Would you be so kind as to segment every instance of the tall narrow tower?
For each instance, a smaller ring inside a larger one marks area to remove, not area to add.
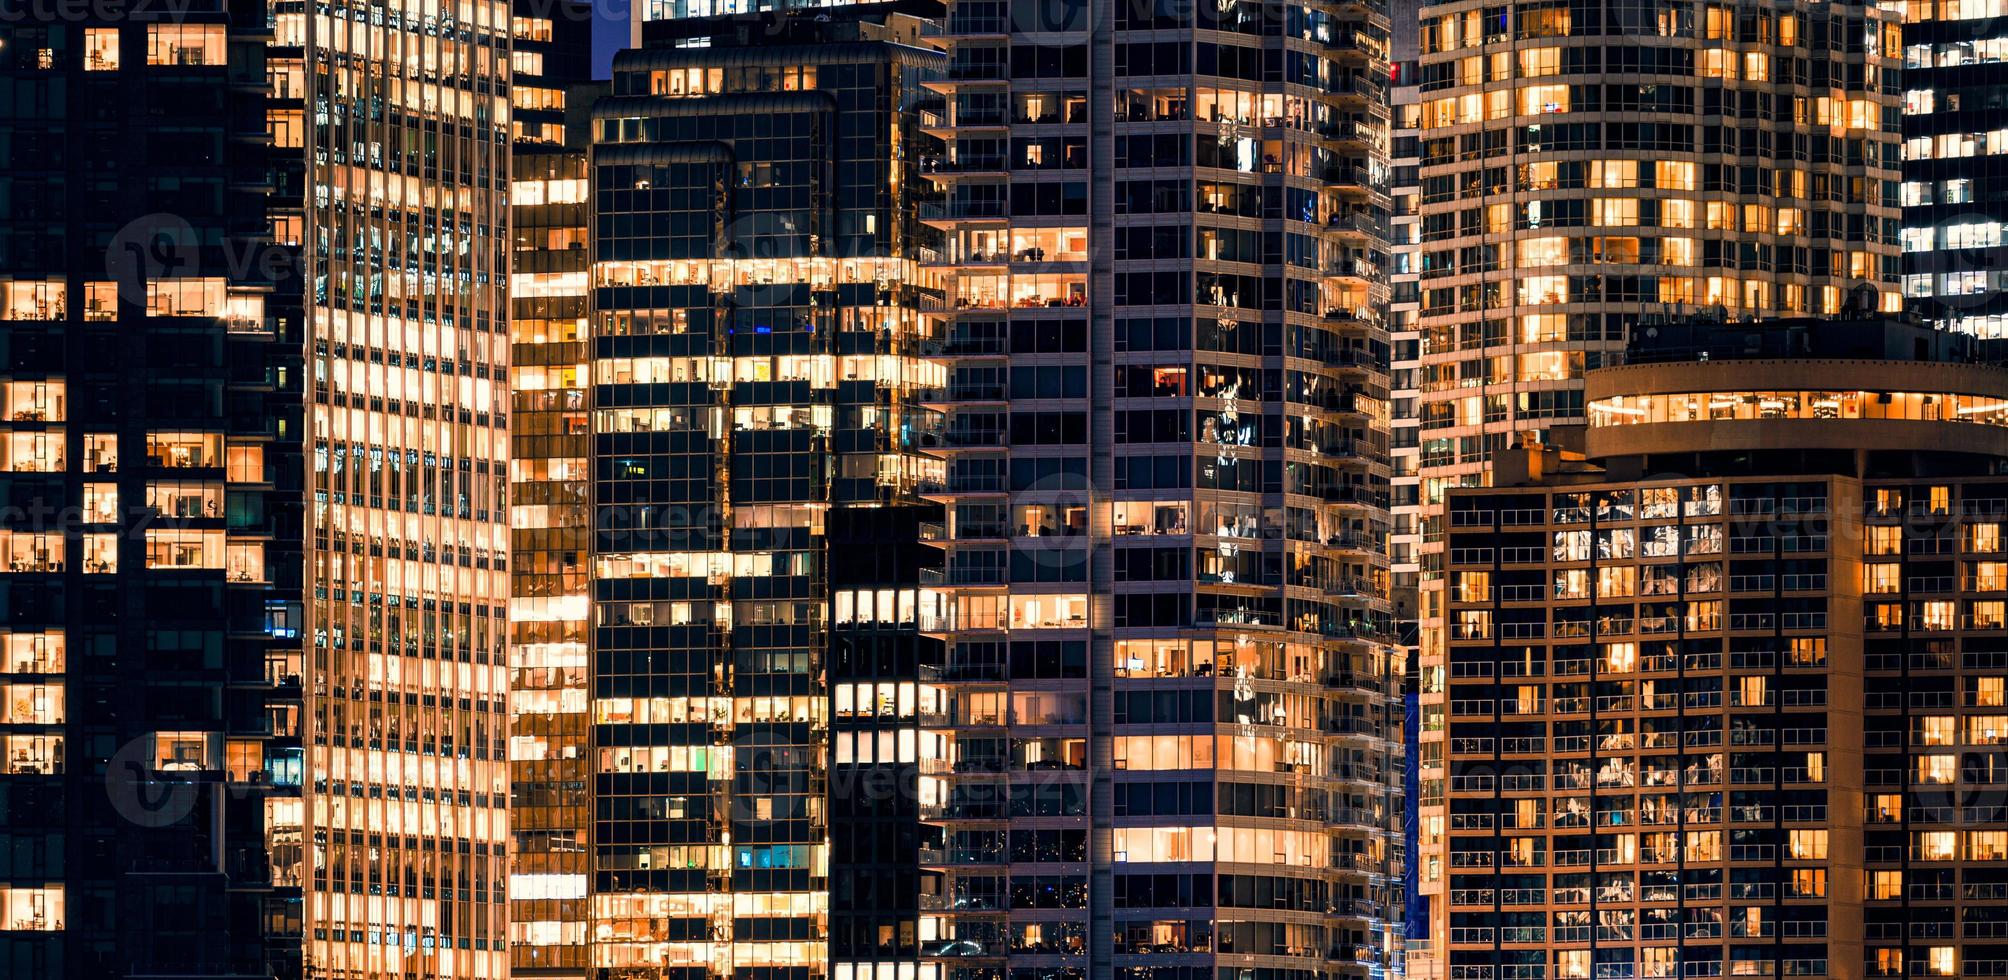
[[[475,0],[388,16],[366,5],[280,5],[281,23],[299,45],[306,96],[307,451],[306,784],[305,820],[311,832],[305,915],[307,973],[326,977],[490,977],[506,974],[506,862],[508,334],[506,305],[511,9],[501,0]]]
[[[916,451],[933,424],[914,396],[940,372],[918,356],[932,337],[940,303],[934,230],[919,221],[931,93],[921,82],[942,72],[941,53],[914,45],[923,22],[886,6],[793,15],[677,18],[644,24],[645,47],[616,56],[612,96],[595,105],[591,179],[592,614],[590,665],[592,799],[590,965],[600,979],[804,978],[830,975],[834,839],[843,839],[842,865],[914,866],[913,841],[860,861],[858,822],[832,825],[833,794],[853,813],[855,787],[832,788],[832,704],[850,714],[861,686],[895,730],[865,738],[865,759],[916,766],[915,682],[899,683],[830,653],[834,626],[906,622],[899,645],[914,656],[917,585],[880,576],[867,556],[831,553],[901,526],[912,536],[922,485],[940,480],[941,464]],[[874,931],[846,955],[895,955],[903,900],[894,896],[862,909],[848,886],[842,928]],[[853,763],[860,739],[850,730],[834,762]],[[834,670],[874,679],[831,685]]]
[[[1691,316],[1721,319],[1894,311],[1898,306],[1898,23],[1874,3],[1594,5],[1547,2],[1500,6],[1455,1],[1422,7],[1420,29],[1420,242],[1415,246],[1420,306],[1416,407],[1420,444],[1420,504],[1429,513],[1450,486],[1486,484],[1498,454],[1582,420],[1584,372],[1617,359],[1634,327]],[[1441,514],[1420,526],[1421,832],[1425,853],[1443,838],[1445,668]],[[1440,920],[1446,869],[1424,859],[1420,885]]]
[[[945,658],[919,696],[937,722],[922,735],[921,812],[938,834],[920,920],[925,966],[947,979],[1048,971],[1068,977],[1197,976],[1242,969],[1305,977],[1375,976],[1388,966],[1394,891],[1398,700],[1388,602],[1386,257],[1389,22],[1383,3],[1009,4],[995,0],[954,0],[941,41],[949,54],[942,156],[928,165],[946,200],[924,216],[947,233],[948,313],[941,388],[930,396],[945,429],[943,567],[921,613]]]

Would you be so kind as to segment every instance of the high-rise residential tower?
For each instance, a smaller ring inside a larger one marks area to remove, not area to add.
[[[1420,500],[1426,509],[1450,486],[1485,484],[1495,455],[1582,419],[1583,373],[1616,358],[1636,325],[1707,312],[1726,318],[1893,311],[1898,307],[1898,18],[1870,3],[1785,3],[1758,7],[1686,2],[1609,7],[1568,1],[1486,6],[1474,0],[1423,6],[1420,25],[1420,345],[1415,408],[1420,430]],[[1419,604],[1423,743],[1418,761],[1425,847],[1442,822],[1443,631],[1441,525],[1420,527]],[[1421,890],[1440,897],[1445,871],[1423,862]]]
[[[100,7],[63,22],[16,16],[0,28],[0,81],[13,95],[0,112],[0,648],[0,817],[8,858],[0,864],[0,971],[25,977],[261,976],[299,972],[302,888],[309,865],[302,813],[302,290],[291,248],[299,243],[299,191],[301,124],[297,73],[266,74],[271,11],[261,5],[193,4],[177,16],[110,16]]]
[[[1999,788],[2008,717],[2001,662],[2008,656],[2008,568],[2001,530],[2008,519],[2008,369],[1974,361],[1968,338],[1880,320],[1666,324],[1633,339],[1627,364],[1588,373],[1586,456],[1536,446],[1502,457],[1495,489],[1461,488],[1446,496],[1448,655],[1445,710],[1424,718],[1443,734],[1443,818],[1423,835],[1424,866],[1443,869],[1434,975],[1468,978],[1961,977],[1998,975],[2008,964],[1998,922],[2008,881],[2008,840]]]
[[[923,690],[921,811],[940,843],[928,851],[920,931],[924,967],[945,980],[1060,978],[1336,977],[1378,975],[1389,967],[1395,895],[1399,696],[1388,603],[1386,254],[1389,24],[1383,3],[1024,4],[953,0],[940,42],[949,52],[942,154],[927,167],[946,199],[924,216],[947,233],[943,385],[927,397],[943,418],[942,567],[922,595],[921,630],[943,643],[943,661]]]
[[[1790,4],[1759,9],[1703,3],[1613,8],[1554,2],[1489,8],[1474,1],[1428,5],[1421,10],[1423,316],[1432,349],[1424,370],[1420,414],[1432,434],[1424,453],[1431,488],[1476,480],[1492,451],[1516,442],[1512,434],[1580,420],[1581,374],[1623,345],[1626,328],[1641,318],[1717,309],[1730,316],[1833,315],[1845,309],[1893,311],[1897,307],[1898,56],[1901,25],[1873,4]]]
[[[2001,204],[2003,176],[1992,158],[2008,151],[2008,120],[2000,94],[2008,84],[2008,28],[1995,11],[1956,4],[1913,2],[1898,5],[1903,21],[1903,208],[1904,293],[1911,308],[1941,327],[1992,339],[2008,336],[2008,280],[2001,269],[2008,254],[2008,207]]]

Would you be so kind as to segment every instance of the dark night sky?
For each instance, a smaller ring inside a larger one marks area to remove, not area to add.
[[[593,61],[595,77],[603,79],[610,76],[610,66],[613,53],[628,46],[630,6],[628,2],[600,0],[592,5],[594,10],[593,41],[594,56]]]

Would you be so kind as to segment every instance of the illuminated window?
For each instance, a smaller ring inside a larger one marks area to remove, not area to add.
[[[0,636],[0,671],[17,674],[46,673],[61,673],[65,666],[65,634],[58,632],[13,633]]]
[[[232,483],[262,483],[268,481],[265,471],[263,445],[233,446],[228,447],[226,479]]]
[[[1947,946],[1935,946],[1927,948],[1927,964],[1926,975],[1949,977],[1957,975],[1955,947]]]
[[[1490,600],[1490,572],[1457,572],[1455,576],[1456,602],[1484,602]]]
[[[221,316],[225,308],[226,282],[220,277],[182,279],[155,279],[147,281],[146,314],[153,317]]]
[[[1972,573],[1968,587],[1971,591],[1989,592],[2008,591],[2008,563],[1996,561],[1984,561],[1971,564]]]
[[[149,528],[146,532],[146,564],[149,569],[216,569],[224,567],[224,532],[220,530],[201,530],[166,528]]]
[[[107,533],[94,533],[82,535],[83,552],[82,557],[84,574],[110,574],[118,572],[118,535]]]
[[[1608,227],[1624,227],[1637,225],[1639,221],[1639,200],[1635,198],[1601,198],[1593,200],[1593,225]]]
[[[1901,591],[1902,581],[1902,566],[1894,563],[1868,564],[1863,565],[1864,583],[1864,591],[1870,593],[1895,593]],[[1896,530],[1894,529],[1876,528],[1875,530]]]
[[[163,468],[209,468],[222,466],[222,435],[215,433],[149,432],[147,436],[147,460],[150,465]],[[116,460],[115,450],[110,459]]]
[[[65,722],[65,690],[61,683],[28,683],[24,684],[0,684],[0,723],[19,725],[56,725]]]
[[[1900,900],[1903,896],[1903,876],[1901,871],[1873,871],[1869,873],[1865,898],[1870,900],[1887,901]]]
[[[220,66],[226,63],[226,27],[220,24],[148,24],[148,64],[156,66]]]
[[[1636,669],[1638,661],[1637,647],[1636,643],[1613,643],[1606,646],[1605,673],[1628,673]]]
[[[1951,746],[1957,744],[1956,719],[1950,716],[1928,716],[1918,719],[1917,732],[1921,744],[1932,746]]]
[[[226,577],[230,582],[249,583],[266,581],[265,547],[262,542],[227,543],[226,550]]]
[[[0,319],[20,321],[46,321],[63,319],[66,311],[66,280],[62,279],[0,281]]]
[[[1570,90],[1568,85],[1532,85],[1520,90],[1519,114],[1532,115],[1550,113],[1564,113],[1570,111]]]
[[[119,31],[115,28],[86,28],[85,33],[84,66],[86,71],[116,71],[120,65]]]
[[[1676,199],[1660,201],[1661,227],[1672,229],[1693,229],[1696,225],[1696,204],[1692,199]],[[1686,242],[1691,255],[1692,239],[1678,239]],[[1666,258],[1667,264],[1674,264],[1672,258]]]
[[[0,469],[13,472],[54,473],[63,471],[66,467],[65,434],[61,429],[43,430],[9,432],[0,437]]]
[[[85,284],[85,320],[91,322],[111,322],[117,318],[117,292],[115,283],[107,281],[90,281]]]
[[[1966,741],[1975,745],[1992,745],[2008,743],[2008,716],[1992,715],[1970,716],[1965,719],[1966,729]]]
[[[1903,975],[1903,950],[1899,948],[1882,947],[1874,949],[1870,967],[1870,975],[1882,977],[1894,977]]]
[[[1635,595],[1637,590],[1637,566],[1622,565],[1598,567],[1597,597],[1602,598],[1621,598]]]
[[[40,533],[0,529],[0,558],[4,558],[6,570],[14,572],[61,572],[64,566],[64,541],[61,533]]]
[[[1077,595],[1012,596],[1010,602],[1010,627],[1015,629],[1077,628],[1087,626],[1087,596]]]
[[[303,146],[304,127],[302,110],[268,110],[267,115],[267,128],[275,146],[294,148]]]
[[[1518,286],[1518,301],[1525,305],[1550,304],[1559,304],[1568,302],[1568,278],[1564,276],[1532,276],[1521,279]]]
[[[0,886],[0,928],[13,931],[60,931],[64,929],[64,886],[52,884],[38,887]]]
[[[1522,239],[1514,244],[1519,268],[1532,268],[1567,264],[1569,255],[1569,239],[1559,236]]]
[[[83,485],[82,518],[84,522],[97,524],[114,523],[118,520],[118,500],[117,485],[112,483],[87,483]]]

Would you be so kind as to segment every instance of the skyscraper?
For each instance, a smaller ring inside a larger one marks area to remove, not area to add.
[[[283,40],[300,43],[307,104],[306,274],[309,292],[307,668],[305,816],[314,856],[306,890],[307,969],[311,975],[485,977],[506,972],[506,860],[508,339],[507,322],[510,6],[479,2],[375,18],[363,7],[279,6]]]
[[[693,18],[645,24],[647,46],[615,57],[613,95],[595,105],[592,158],[592,552],[590,965],[600,977],[809,977],[829,974],[833,835],[854,844],[859,826],[831,827],[832,627],[904,623],[909,657],[917,644],[915,572],[860,570],[864,555],[830,555],[833,531],[854,543],[871,533],[851,530],[921,504],[915,492],[942,469],[915,449],[929,422],[912,397],[939,370],[917,358],[941,293],[929,261],[939,234],[918,221],[928,92],[920,82],[942,71],[942,55],[898,40],[918,36],[920,22],[888,8],[851,8],[793,17]],[[905,707],[907,735],[864,739],[868,761],[915,764],[914,683],[882,684],[890,721]],[[843,863],[895,867],[903,857],[889,844],[869,857],[847,849]],[[876,709],[882,685],[848,680],[837,688],[839,711],[861,687]],[[847,909],[843,922],[915,903],[888,895],[872,909]],[[859,757],[853,730],[838,745],[842,764]],[[880,953],[874,939],[845,949],[872,962]]]
[[[930,851],[920,927],[926,975],[952,980],[1043,977],[1364,976],[1388,969],[1394,896],[1398,691],[1387,592],[1386,254],[1389,24],[1383,3],[1019,5],[954,0],[941,39],[949,54],[942,156],[927,168],[946,200],[925,217],[947,233],[944,385],[928,396],[944,427],[942,567],[922,596],[921,629],[944,644],[935,683],[922,686],[921,811],[941,842]]]
[[[1461,488],[1447,496],[1447,709],[1426,718],[1444,736],[1444,813],[1424,832],[1424,866],[1443,869],[1438,975],[1469,978],[1987,976],[2008,965],[1995,925],[2008,864],[1999,791],[2004,613],[2008,369],[1977,361],[1967,338],[1879,320],[1668,324],[1633,339],[1627,364],[1588,374],[1586,460],[1551,447],[1503,456],[1495,489]]]
[[[1415,29],[1417,5],[1413,0],[1401,0],[1393,5],[1394,31],[1391,98],[1393,113],[1392,153],[1391,286],[1388,318],[1390,341],[1390,390],[1391,524],[1387,547],[1390,559],[1390,586],[1397,644],[1402,652],[1403,686],[1402,734],[1406,767],[1403,773],[1403,938],[1411,942],[1426,937],[1429,919],[1425,899],[1417,888],[1418,869],[1414,854],[1406,849],[1415,840],[1418,803],[1414,770],[1420,751],[1418,716],[1418,604],[1423,510],[1420,504],[1420,429],[1416,411],[1418,377],[1421,367],[1419,239],[1421,109]]]
[[[1430,489],[1475,480],[1492,451],[1515,443],[1511,434],[1579,420],[1582,371],[1623,345],[1625,328],[1639,318],[1713,309],[1740,316],[1836,314],[1844,309],[1896,309],[1898,23],[1871,4],[1796,4],[1757,10],[1682,4],[1610,11],[1566,4],[1506,9],[1448,2],[1421,11],[1423,314],[1433,353],[1425,362],[1420,414],[1431,435],[1423,451]],[[1637,76],[1585,85],[1583,75]]]
[[[16,972],[58,976],[495,976],[505,971],[507,512],[507,187],[510,151],[511,12],[502,4],[385,10],[277,4],[179,6],[169,13],[93,10],[83,22],[16,20],[5,28],[4,78],[16,95],[0,137],[9,161],[0,233],[5,399],[6,679],[4,817],[16,856],[0,881],[0,961]]]
[[[278,60],[267,84],[268,10],[261,5],[194,5],[178,17],[88,16],[59,22],[16,17],[0,28],[0,82],[11,92],[0,127],[0,486],[0,812],[10,857],[0,869],[0,971],[26,976],[231,976],[297,972],[307,848],[301,805],[303,293],[291,249],[299,243],[299,199],[274,200],[300,188],[300,77]]]
[[[515,5],[512,104],[510,323],[512,408],[510,430],[510,851],[509,948],[513,978],[587,976],[590,745],[587,731],[591,448],[586,341],[589,326],[587,161],[591,105],[605,86],[576,84],[589,73],[591,10],[582,4],[517,0]]]
[[[1581,423],[1583,374],[1618,356],[1635,325],[1709,311],[1728,317],[1827,315],[1898,308],[1898,23],[1876,5],[1794,3],[1753,8],[1684,4],[1616,7],[1563,3],[1502,7],[1460,2],[1423,6],[1420,27],[1421,145],[1420,344],[1415,407],[1420,433],[1420,501],[1429,508],[1452,486],[1485,484],[1496,455],[1557,427]],[[1444,706],[1443,527],[1425,522],[1420,529],[1421,796],[1425,845],[1443,819],[1441,716]],[[1420,888],[1441,900],[1445,871],[1423,862]]]
[[[2001,176],[1990,158],[2004,152],[2003,88],[2008,84],[2008,29],[1991,11],[1948,4],[1903,3],[1904,160],[1901,199],[1903,207],[1904,294],[1912,308],[1943,328],[1998,339],[2008,328],[2008,283],[2001,270],[2008,251],[2003,229],[2008,213],[1999,203]]]

